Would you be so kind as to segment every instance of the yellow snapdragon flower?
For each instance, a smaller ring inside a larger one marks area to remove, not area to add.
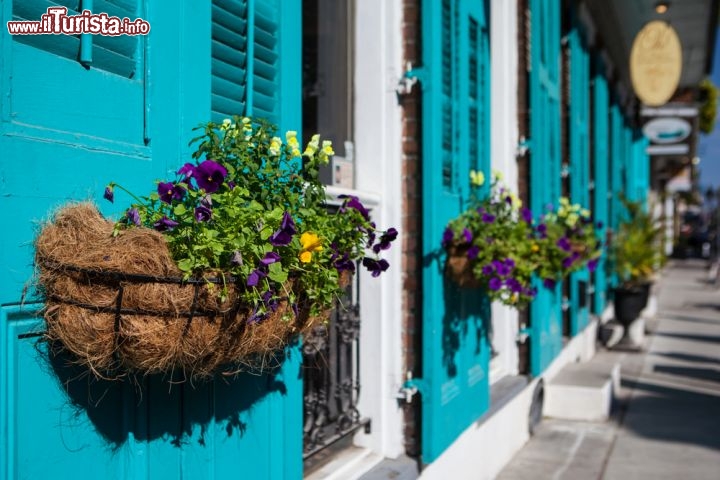
[[[282,146],[282,142],[280,138],[278,137],[273,137],[270,142],[269,151],[270,155],[276,156],[280,155],[280,150]]]
[[[482,186],[485,182],[485,177],[483,172],[479,171],[471,170],[470,173],[470,178],[471,184],[478,187]]]
[[[288,145],[291,149],[292,157],[296,157],[301,155],[299,142],[297,138],[297,131],[287,131],[286,134],[286,141]]]
[[[326,164],[329,162],[329,157],[335,154],[334,150],[333,150],[331,141],[325,140],[322,144],[322,149],[320,150],[319,157],[320,162]]]

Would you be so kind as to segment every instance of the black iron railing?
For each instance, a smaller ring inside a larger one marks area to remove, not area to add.
[[[327,324],[315,327],[312,332],[303,338],[304,410],[304,446],[303,459],[307,461],[314,455],[362,428],[369,429],[369,420],[362,418],[357,406],[360,389],[359,346],[360,318],[359,305],[353,298],[353,287],[348,287],[346,296],[334,311]]]

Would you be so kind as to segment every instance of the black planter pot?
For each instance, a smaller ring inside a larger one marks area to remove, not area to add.
[[[646,306],[648,301],[651,284],[647,283],[636,287],[626,288],[620,287],[615,289],[614,294],[615,319],[625,327],[626,331],[630,324],[639,317]]]

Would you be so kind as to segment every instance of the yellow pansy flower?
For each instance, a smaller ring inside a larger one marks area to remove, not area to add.
[[[300,242],[302,246],[302,249],[299,255],[300,261],[304,263],[309,263],[312,258],[312,252],[318,252],[323,250],[321,243],[321,241],[317,235],[311,232],[304,232],[300,238]]]
[[[485,177],[483,172],[479,171],[471,170],[470,173],[470,178],[471,184],[478,187],[483,185],[485,181]]]
[[[535,253],[539,251],[540,249],[538,245],[536,244],[532,244],[531,249],[531,251]]]
[[[503,180],[503,174],[501,171],[494,169],[493,169],[492,173],[496,180],[501,181]]]

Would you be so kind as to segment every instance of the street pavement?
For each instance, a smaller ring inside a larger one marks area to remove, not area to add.
[[[599,423],[546,420],[541,423],[534,436],[499,475],[498,480],[562,479],[575,480],[595,479],[618,480],[647,479],[720,480],[720,285],[711,285],[706,280],[706,262],[697,260],[671,261],[659,282],[659,301],[656,321],[647,323],[651,332],[645,341],[645,351],[641,353],[626,352],[621,356],[622,384],[611,420]]]

